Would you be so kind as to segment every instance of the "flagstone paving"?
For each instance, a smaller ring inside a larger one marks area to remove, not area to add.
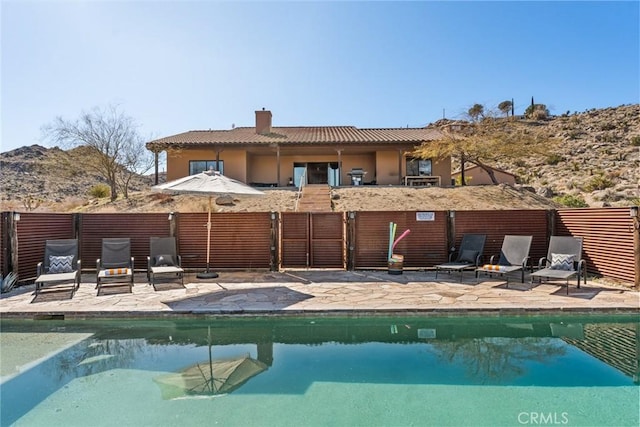
[[[21,287],[0,296],[0,317],[32,317],[40,316],[63,315],[70,318],[110,316],[135,317],[202,314],[218,315],[334,313],[342,314],[405,313],[430,313],[457,314],[487,312],[529,313],[538,311],[619,312],[640,312],[640,293],[635,289],[608,286],[594,281],[579,289],[571,282],[568,296],[563,282],[545,283],[509,283],[508,287],[503,279],[482,277],[478,283],[472,273],[467,273],[461,283],[457,274],[453,277],[440,273],[437,281],[433,271],[406,271],[401,275],[390,275],[385,271],[305,271],[276,272],[220,272],[218,279],[200,280],[190,274],[186,275],[184,287],[176,283],[159,284],[156,289],[146,283],[145,274],[136,274],[136,283],[131,294],[126,286],[109,288],[97,296],[92,274],[85,275],[78,291],[72,296],[68,288],[45,288],[36,298],[33,285]]]

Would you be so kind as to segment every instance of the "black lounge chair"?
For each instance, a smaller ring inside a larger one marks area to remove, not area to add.
[[[585,262],[582,258],[582,251],[583,241],[582,237],[560,236],[551,236],[549,244],[547,256],[539,259],[538,270],[531,274],[532,282],[536,276],[541,284],[542,278],[553,279],[562,279],[566,280],[567,295],[569,292],[569,279],[574,276],[577,276],[577,288],[580,288],[580,280],[582,274],[586,285],[586,273]]]
[[[176,245],[176,239],[173,237],[150,237],[150,254],[147,258],[147,275],[148,283],[155,287],[156,280],[158,276],[163,277],[178,278],[184,287],[184,271],[181,267],[181,256],[177,254]]]
[[[473,267],[478,268],[481,261],[486,240],[486,234],[464,234],[461,241],[458,251],[450,253],[449,262],[441,264],[435,266],[436,270],[436,278],[437,280],[439,270],[444,270],[450,273],[453,271],[460,271],[460,280],[462,280],[464,270]]]
[[[533,236],[505,235],[503,241],[501,251],[496,263],[496,259],[495,255],[491,257],[490,262],[476,269],[476,278],[479,272],[484,272],[490,275],[497,274],[505,277],[507,281],[507,288],[509,283],[509,274],[514,272],[521,271],[521,282],[524,283],[525,271],[529,262],[529,254]]]
[[[81,275],[81,262],[78,258],[78,239],[60,239],[58,240],[46,240],[44,257],[43,261],[37,264],[37,278],[35,279],[36,289],[35,294],[37,296],[43,287],[57,285],[72,284],[72,296],[79,287]]]
[[[117,285],[127,284],[131,293],[134,282],[134,258],[130,255],[131,251],[131,243],[129,238],[104,238],[102,241],[102,247],[101,258],[97,259],[96,264],[96,287],[99,295],[100,289],[103,285],[112,284],[119,284]]]

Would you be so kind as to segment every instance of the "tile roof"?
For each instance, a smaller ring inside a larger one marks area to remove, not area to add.
[[[269,144],[273,143],[298,145],[299,144],[318,144],[323,143],[330,144],[393,143],[410,143],[414,144],[439,138],[441,134],[438,130],[422,128],[359,129],[353,126],[325,126],[321,127],[272,127],[270,134],[257,134],[254,127],[240,127],[229,130],[201,130],[191,131],[150,141],[147,145],[154,145],[167,146],[175,144],[203,145],[208,144]]]

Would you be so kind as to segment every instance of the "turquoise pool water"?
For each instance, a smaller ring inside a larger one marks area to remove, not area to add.
[[[640,422],[639,351],[640,325],[636,316],[606,317],[535,317],[429,318],[281,318],[188,320],[23,321],[3,320],[0,338],[2,381],[0,385],[1,425],[42,426],[375,426],[472,425],[485,426],[508,425],[637,426]]]

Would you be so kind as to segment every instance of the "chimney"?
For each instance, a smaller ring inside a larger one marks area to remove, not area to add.
[[[260,111],[255,111],[256,117],[256,134],[267,134],[271,133],[272,121],[272,115],[271,111],[263,109]]]

